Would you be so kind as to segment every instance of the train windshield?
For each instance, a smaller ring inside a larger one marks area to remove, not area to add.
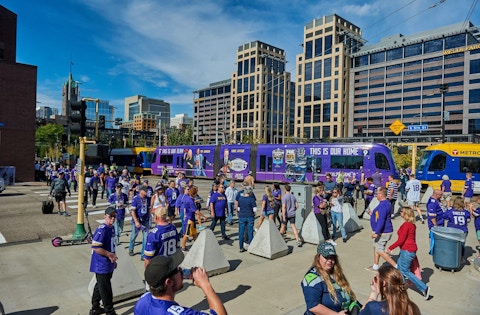
[[[428,161],[433,152],[431,151],[424,151],[420,161],[418,165],[417,166],[417,170],[422,171],[424,171],[423,170],[427,164]]]
[[[152,153],[150,152],[145,152],[146,160],[145,162],[150,163],[153,161],[152,158]]]

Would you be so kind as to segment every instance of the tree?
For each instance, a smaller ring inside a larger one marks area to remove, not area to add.
[[[64,129],[62,125],[54,124],[49,124],[39,127],[36,131],[35,135],[36,151],[38,156],[41,157],[49,156],[50,157],[56,157],[57,143],[61,141],[62,135],[64,133]]]
[[[184,129],[172,128],[168,134],[167,138],[167,142],[169,146],[178,145],[189,145],[193,144],[193,130],[192,126],[188,126]]]

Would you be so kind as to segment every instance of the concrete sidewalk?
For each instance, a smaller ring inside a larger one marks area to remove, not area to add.
[[[91,249],[88,244],[55,248],[51,244],[49,239],[37,242],[1,247],[0,264],[1,268],[0,281],[0,299],[8,314],[36,315],[41,314],[88,314],[90,306],[90,297],[86,291],[93,274],[88,273]],[[316,249],[316,245],[306,244],[300,248],[296,247],[294,237],[288,236],[287,243],[291,252],[286,256],[273,260],[252,255],[247,252],[239,253],[238,242],[238,231],[235,225],[227,228],[227,233],[232,237],[232,241],[220,241],[218,227],[216,234],[222,249],[231,266],[230,271],[224,274],[212,277],[211,282],[225,305],[229,314],[303,314],[305,307],[300,282],[312,262]],[[428,255],[428,227],[419,223],[417,234],[419,249],[418,255],[423,272],[423,278],[431,288],[432,299],[425,301],[421,295],[413,289],[409,290],[409,295],[413,301],[417,303],[423,314],[447,314],[455,312],[464,315],[479,314],[480,300],[479,282],[469,277],[470,261],[459,271],[455,273],[440,271],[433,266],[432,257]],[[374,274],[363,269],[372,264],[373,257],[368,221],[361,220],[366,228],[352,236],[346,244],[340,242],[336,248],[344,271],[359,300],[364,303],[370,291],[369,283]],[[201,290],[188,283],[184,290],[178,294],[176,300],[183,305],[200,309],[207,309],[208,305]],[[116,304],[117,314],[132,314],[137,298]],[[466,244],[467,257],[471,257],[478,251],[474,248],[478,245],[474,232],[470,232]],[[143,274],[143,265],[138,254],[130,258],[141,276]],[[395,232],[404,220],[397,218],[394,222]],[[126,236],[122,236],[121,248],[128,246]],[[140,245],[136,245],[136,251],[140,251]],[[395,234],[390,244],[397,238]]]

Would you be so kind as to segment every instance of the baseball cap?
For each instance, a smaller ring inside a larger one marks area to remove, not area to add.
[[[317,253],[322,255],[325,258],[331,256],[337,256],[335,249],[335,248],[332,244],[325,242],[321,242],[317,247]]]
[[[110,206],[105,210],[105,214],[111,216],[115,215],[116,217],[116,210],[114,206]]]
[[[156,191],[160,189],[164,190],[163,189],[165,188],[161,185],[157,185],[155,188],[155,192]]]
[[[149,182],[148,179],[144,179],[143,181],[144,183],[148,183]]]
[[[123,184],[119,183],[118,183],[114,186],[118,188],[123,188]]]
[[[154,287],[159,287],[162,283],[162,281],[165,281],[168,275],[175,271],[182,262],[184,258],[184,254],[181,250],[177,250],[173,255],[169,256],[155,256],[150,262],[146,268],[144,274],[145,279],[149,286]]]

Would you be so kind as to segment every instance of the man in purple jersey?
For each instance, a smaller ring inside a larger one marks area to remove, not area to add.
[[[374,259],[374,265],[365,269],[367,270],[376,272],[379,267],[380,256],[381,257],[393,266],[396,267],[396,263],[386,252],[386,244],[391,239],[393,231],[393,227],[391,219],[391,205],[387,198],[387,188],[379,188],[377,191],[377,198],[379,202],[378,206],[370,212],[370,223],[372,231],[371,239],[373,239]]]
[[[150,225],[150,212],[148,208],[147,193],[147,188],[142,186],[139,191],[139,192],[133,199],[131,203],[130,211],[132,218],[132,230],[130,238],[129,253],[130,257],[134,255],[133,251],[136,238],[141,229],[143,236],[142,243],[141,258],[142,262],[144,259],[143,255],[145,248],[146,241]]]
[[[117,244],[120,244],[120,236],[122,231],[124,227],[125,213],[125,209],[128,204],[128,196],[122,192],[123,185],[120,183],[116,183],[116,192],[108,197],[108,202],[115,206],[117,216],[114,224],[115,232],[117,239]]]
[[[220,220],[220,222],[222,237],[225,241],[230,239],[226,234],[225,226],[225,222],[227,210],[227,198],[224,192],[225,188],[223,183],[219,184],[217,192],[213,194],[210,198],[210,205],[209,207],[211,211],[212,221],[210,228],[213,232],[215,228],[218,220]]]
[[[116,217],[116,211],[114,207],[108,207],[105,211],[105,223],[101,224],[94,232],[92,240],[92,254],[91,258],[90,271],[95,273],[97,281],[94,288],[91,301],[92,307],[89,313],[91,315],[101,314],[116,315],[113,303],[113,294],[111,284],[111,280],[113,272],[117,265],[117,256],[115,253],[115,237],[113,225]],[[103,303],[104,309],[100,308],[100,300]]]
[[[109,175],[105,180],[105,184],[107,192],[107,200],[110,196],[110,195],[114,193],[115,191],[115,186],[118,181],[118,180],[114,175],[114,171],[112,170],[109,171]]]
[[[439,201],[442,196],[442,191],[437,189],[436,191],[435,189],[432,195],[429,199],[426,206],[427,210],[427,221],[429,230],[434,226],[444,226],[444,213],[441,205]]]
[[[169,183],[169,187],[165,192],[165,194],[168,200],[168,213],[169,221],[172,223],[175,218],[176,214],[175,207],[177,198],[178,198],[180,194],[179,190],[175,187],[175,181],[170,179]]]
[[[370,177],[369,176],[366,180],[365,188],[364,192],[365,196],[365,208],[361,215],[357,216],[360,218],[363,218],[363,215],[368,208],[370,203],[373,199],[374,198],[377,187],[374,183],[373,185],[373,179]]]
[[[171,256],[158,256],[154,257],[146,268],[144,274],[146,282],[149,284],[150,291],[144,294],[135,305],[134,310],[135,315],[167,314],[184,315],[226,315],[227,313],[223,303],[215,292],[211,284],[204,268],[192,268],[193,284],[201,289],[206,297],[209,308],[208,313],[199,311],[186,307],[180,306],[175,300],[175,294],[183,288],[183,270],[179,266],[184,259],[184,255],[181,251],[177,251]]]
[[[167,221],[167,209],[164,207],[157,207],[155,211],[154,218],[156,225],[149,233],[147,237],[147,241],[144,252],[144,266],[147,267],[153,257],[160,255],[165,256],[169,256],[175,253],[180,248],[180,237],[174,225]]]

